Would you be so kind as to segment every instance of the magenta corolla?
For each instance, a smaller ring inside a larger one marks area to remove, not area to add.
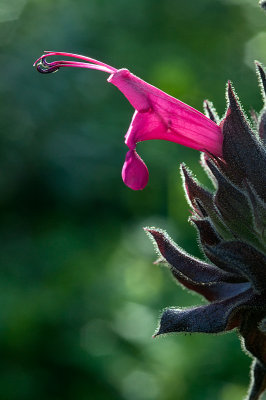
[[[134,108],[135,112],[128,130],[125,136],[125,142],[129,149],[127,153],[124,165],[122,171],[122,179],[127,186],[134,190],[141,190],[146,186],[149,178],[148,170],[144,162],[136,151],[136,145],[138,142],[155,139],[171,141],[197,150],[210,153],[218,157],[222,157],[222,147],[223,137],[221,128],[214,122],[200,112],[179,100],[169,95],[139,78],[126,69],[117,69],[94,59],[87,57],[70,53],[58,52],[46,52],[34,64],[40,72],[45,73],[55,72],[62,67],[79,67],[91,69],[96,69],[110,74],[108,81],[117,87],[125,96]],[[46,60],[48,56],[63,56],[75,58],[83,61],[69,61],[61,60],[48,63]]]

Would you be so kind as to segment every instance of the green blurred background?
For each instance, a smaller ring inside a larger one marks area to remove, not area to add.
[[[200,304],[203,300],[184,291],[173,282],[167,269],[152,265],[156,258],[153,246],[141,228],[147,225],[163,228],[187,251],[202,258],[194,229],[187,222],[189,208],[184,198],[179,171],[179,162],[184,161],[204,184],[210,185],[199,165],[199,152],[168,142],[145,142],[138,145],[138,151],[149,167],[151,181],[143,192],[134,192],[124,186],[120,176],[126,150],[123,140],[132,116],[133,109],[121,93],[113,86],[106,83],[107,74],[96,71],[68,69],[46,76],[37,73],[31,66],[44,50],[66,51],[88,55],[118,68],[125,67],[147,81],[200,110],[204,98],[213,100],[221,116],[225,110],[225,82],[231,78],[246,110],[260,109],[262,105],[252,59],[266,62],[266,14],[257,6],[257,1],[169,0],[44,0],[0,0],[0,43],[1,47],[0,112],[1,116],[0,153],[0,260],[0,400],[88,400],[186,400],[240,400],[247,389],[250,359],[242,353],[236,332],[222,336],[182,335],[152,339],[161,310],[167,306],[186,306]]]

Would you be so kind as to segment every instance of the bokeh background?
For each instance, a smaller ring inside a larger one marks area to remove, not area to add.
[[[194,228],[187,223],[189,208],[184,197],[179,171],[180,162],[185,162],[205,185],[211,187],[199,164],[199,153],[169,142],[145,142],[138,145],[138,150],[150,169],[150,183],[144,191],[134,192],[124,186],[120,176],[126,150],[123,140],[132,116],[133,108],[115,87],[106,83],[107,74],[96,71],[68,69],[46,76],[37,73],[31,66],[44,50],[69,51],[97,58],[118,68],[125,67],[147,81],[200,110],[205,98],[213,100],[221,117],[225,110],[225,82],[231,79],[247,112],[252,108],[259,110],[262,104],[253,63],[254,58],[266,63],[266,16],[255,0],[200,0],[196,1],[174,0],[43,0],[0,0],[0,15],[1,76],[0,83],[0,221],[0,400],[106,400],[240,400],[247,389],[250,359],[242,352],[236,333],[215,336],[193,335],[174,335],[152,340],[161,310],[167,306],[188,306],[202,303],[202,299],[183,290],[174,283],[167,269],[152,265],[156,257],[152,244],[141,227],[149,225],[163,228],[187,251],[202,258]]]

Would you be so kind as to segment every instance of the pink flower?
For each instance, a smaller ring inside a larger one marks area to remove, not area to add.
[[[148,181],[149,175],[147,167],[136,151],[136,144],[142,141],[156,139],[171,141],[201,151],[206,151],[218,157],[222,157],[222,147],[223,137],[221,129],[217,124],[198,111],[177,99],[167,94],[155,87],[147,83],[131,73],[126,69],[117,69],[106,64],[90,58],[70,53],[52,52],[46,52],[34,64],[40,72],[45,73],[55,72],[62,67],[78,67],[101,70],[110,74],[108,81],[116,86],[125,96],[135,109],[135,112],[128,130],[125,136],[125,143],[129,148],[122,171],[122,178],[125,184],[134,190],[139,190],[144,188]],[[56,56],[59,55],[73,57],[83,61],[55,61],[48,63],[45,59],[50,56]]]

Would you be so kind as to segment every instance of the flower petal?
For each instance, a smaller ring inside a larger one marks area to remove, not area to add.
[[[209,150],[213,155],[222,156],[222,144],[223,138],[221,128],[203,114],[193,108],[158,89],[142,80],[131,73],[126,69],[120,69],[109,77],[108,81],[116,86],[122,92],[132,105],[138,112],[134,116],[129,131],[126,136],[127,143],[131,149],[133,143],[135,144],[140,141],[154,139],[167,140],[182,144],[198,150]]]

